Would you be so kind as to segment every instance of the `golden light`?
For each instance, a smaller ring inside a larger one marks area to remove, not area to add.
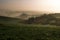
[[[53,12],[60,12],[60,0],[48,0],[46,1],[48,8],[49,6],[49,10]]]
[[[30,11],[41,11],[45,12],[43,11],[52,12],[60,12],[60,0],[19,0],[17,1],[18,0],[15,1],[10,3],[10,2],[5,5],[4,3],[3,7],[5,8],[15,10],[20,10],[24,11],[24,10],[28,11],[32,10]]]

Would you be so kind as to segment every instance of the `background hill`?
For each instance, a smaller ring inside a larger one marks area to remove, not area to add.
[[[24,21],[21,19],[9,17],[4,16],[0,16],[0,24],[3,24],[1,23],[6,24],[16,24],[20,22],[20,23]]]
[[[24,13],[20,15],[15,17],[1,16],[0,17],[0,40],[60,40],[60,18],[58,18],[56,17],[60,14],[55,15],[57,14],[46,14],[35,16],[32,15],[31,17],[26,20],[23,19],[26,18],[30,15],[28,15]],[[59,15],[59,17],[60,17],[60,16]],[[21,18],[20,19],[20,17],[21,17]]]
[[[50,14],[52,15],[56,17],[56,18],[60,18],[60,13],[53,13],[55,14]]]

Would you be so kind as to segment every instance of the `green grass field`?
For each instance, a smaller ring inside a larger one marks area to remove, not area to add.
[[[41,25],[29,24],[13,24],[15,25],[11,24],[0,24],[0,40],[60,40],[60,27],[51,25]]]

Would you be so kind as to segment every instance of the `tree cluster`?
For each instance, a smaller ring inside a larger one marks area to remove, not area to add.
[[[38,17],[34,17],[36,18],[32,17],[25,21],[25,23],[30,24],[38,24],[49,25],[47,24],[52,25],[60,25],[60,18],[57,18],[51,14],[45,14]]]

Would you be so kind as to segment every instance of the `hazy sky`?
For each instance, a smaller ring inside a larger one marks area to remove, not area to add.
[[[22,11],[20,10],[27,11],[41,11],[54,12],[60,12],[60,0],[0,0],[0,8],[9,9],[15,10],[19,10]]]

